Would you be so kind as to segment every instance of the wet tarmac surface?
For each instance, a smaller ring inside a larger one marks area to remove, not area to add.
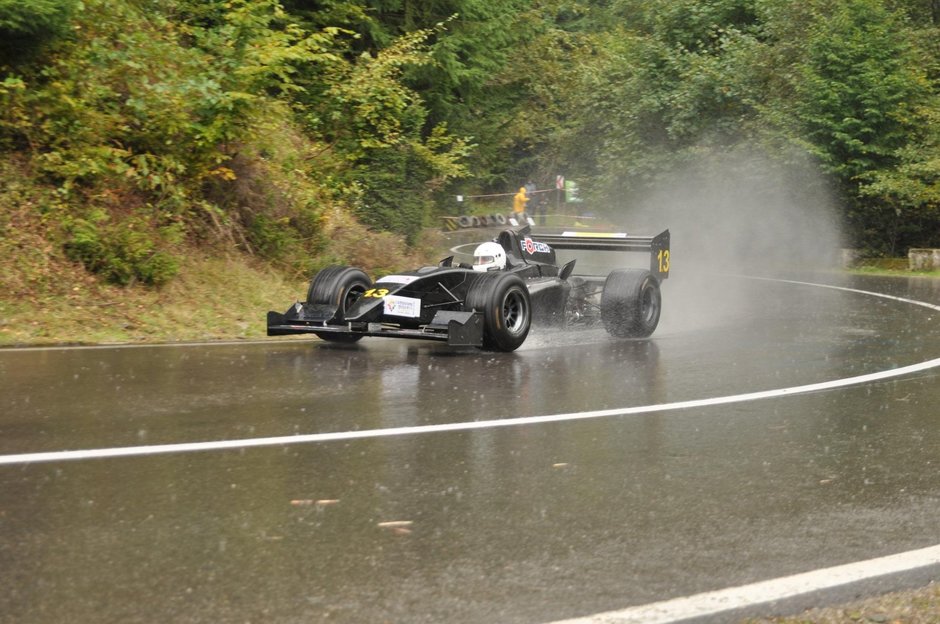
[[[244,449],[0,465],[0,622],[546,622],[747,583],[940,543],[940,369],[833,390],[731,404],[567,422]],[[616,341],[599,329],[561,331],[536,328],[519,351],[505,355],[394,339],[367,339],[351,347],[290,340],[258,344],[0,351],[0,455],[407,427],[652,405],[790,387],[897,368],[940,357],[940,312],[906,302],[791,283],[711,277],[665,284],[663,322],[651,341]],[[838,284],[940,305],[940,280],[857,278]],[[826,274],[802,279],[833,284],[844,278]]]

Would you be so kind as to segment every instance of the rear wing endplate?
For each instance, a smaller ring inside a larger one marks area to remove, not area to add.
[[[538,241],[546,243],[556,249],[579,251],[605,251],[650,252],[650,272],[660,279],[666,279],[669,275],[671,261],[670,256],[670,234],[668,229],[655,236],[631,236],[624,233],[568,232],[552,235],[538,235],[534,236]]]

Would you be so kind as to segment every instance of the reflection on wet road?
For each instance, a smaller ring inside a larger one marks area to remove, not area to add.
[[[586,421],[291,446],[0,466],[0,621],[542,622],[640,604],[940,543],[938,371],[932,370],[884,382],[764,401]],[[899,302],[791,284],[752,282],[730,278],[668,283],[662,324],[651,341],[613,341],[599,328],[568,332],[537,328],[517,353],[495,354],[392,339],[365,340],[352,348],[305,341],[239,345],[0,352],[0,455],[417,426],[648,405],[787,387],[887,370],[940,357],[938,313]],[[849,286],[940,304],[937,280],[861,280]]]

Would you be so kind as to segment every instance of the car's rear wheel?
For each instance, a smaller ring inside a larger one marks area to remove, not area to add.
[[[519,276],[509,273],[481,273],[469,287],[464,309],[480,311],[483,316],[483,349],[507,352],[515,350],[524,342],[531,327],[532,314],[530,298],[524,282]]]
[[[607,332],[616,337],[627,338],[641,338],[650,336],[655,330],[659,322],[661,311],[661,294],[658,281],[648,270],[638,269],[623,269],[612,271],[606,279],[601,296],[601,319]]]
[[[344,323],[347,312],[351,307],[371,286],[371,281],[361,269],[345,266],[330,266],[317,273],[310,283],[307,295],[307,303],[336,306],[336,313],[330,322],[337,323]],[[336,334],[324,332],[315,333],[318,337],[326,341],[344,343],[350,343],[358,341],[363,336],[352,334]]]

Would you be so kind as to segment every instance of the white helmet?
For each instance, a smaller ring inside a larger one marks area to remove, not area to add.
[[[502,246],[494,242],[486,242],[477,246],[473,253],[474,257],[473,270],[483,272],[493,270],[499,270],[505,268],[506,264],[506,253]]]

